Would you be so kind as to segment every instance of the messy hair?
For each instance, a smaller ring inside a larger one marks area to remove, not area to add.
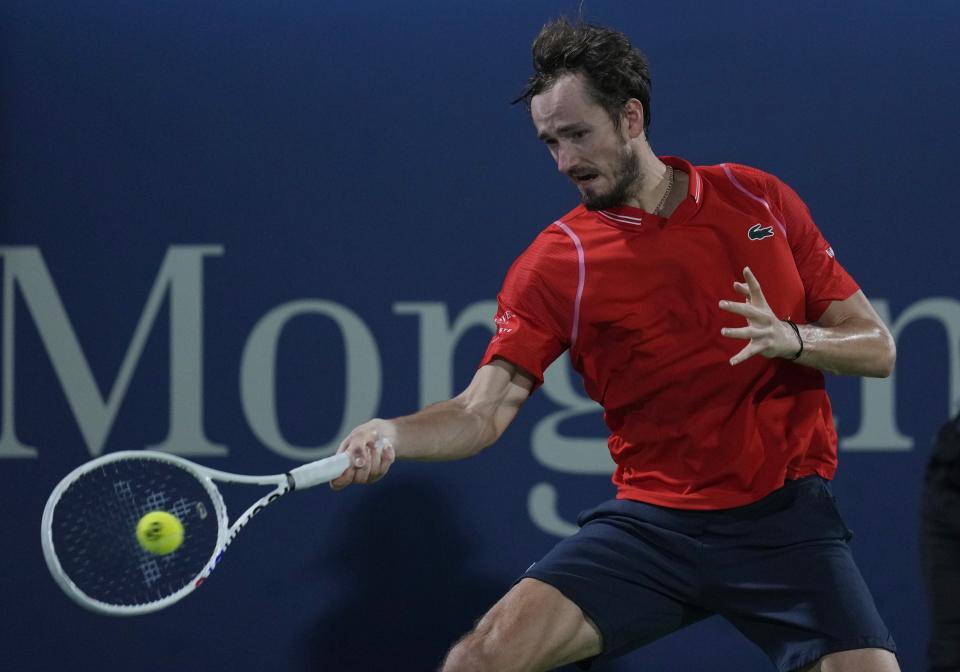
[[[571,23],[565,17],[545,24],[532,44],[534,73],[529,78],[525,92],[512,103],[529,102],[535,96],[549,89],[564,75],[579,74],[584,77],[590,97],[607,112],[614,124],[618,128],[625,103],[633,97],[641,102],[644,115],[644,130],[648,129],[651,121],[650,106],[651,79],[647,60],[641,52],[632,46],[624,34],[615,30],[582,22]]]

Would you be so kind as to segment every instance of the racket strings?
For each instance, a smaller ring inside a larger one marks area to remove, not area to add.
[[[131,459],[109,463],[83,474],[65,490],[54,510],[51,528],[54,547],[65,575],[88,597],[107,604],[122,606],[142,605],[169,597],[189,584],[205,566],[216,548],[219,528],[217,507],[204,485],[190,472],[170,462],[147,459]],[[164,555],[156,555],[143,550],[136,538],[136,525],[144,514],[156,510],[166,511],[176,516],[184,526],[184,541],[177,551]]]

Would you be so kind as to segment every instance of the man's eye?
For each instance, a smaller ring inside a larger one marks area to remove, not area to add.
[[[585,137],[587,135],[588,131],[584,130],[579,130],[581,131],[576,131],[571,134],[572,139],[581,139]]]

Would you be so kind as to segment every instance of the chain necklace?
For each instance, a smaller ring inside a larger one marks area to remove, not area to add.
[[[653,214],[659,214],[665,204],[674,183],[674,170],[672,166],[667,166],[669,173],[667,186],[661,199],[656,208],[654,209]]]

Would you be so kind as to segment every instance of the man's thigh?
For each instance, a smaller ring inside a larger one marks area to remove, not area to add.
[[[613,500],[580,515],[581,528],[576,534],[561,541],[539,561],[526,571],[525,576],[552,586],[579,607],[601,634],[602,649],[596,658],[603,660],[617,657],[711,615],[696,605],[700,571],[698,566],[699,544],[673,512],[641,503]]]
[[[862,657],[858,650],[880,649],[895,650],[895,644],[878,611],[869,590],[855,562],[848,542],[852,535],[840,517],[828,484],[818,478],[790,484],[757,504],[720,515],[722,524],[711,526],[704,538],[709,570],[707,595],[711,606],[765,652],[782,672],[805,669],[821,660],[824,670],[855,670],[859,667],[832,667],[825,662],[839,652],[852,652],[837,659]]]

